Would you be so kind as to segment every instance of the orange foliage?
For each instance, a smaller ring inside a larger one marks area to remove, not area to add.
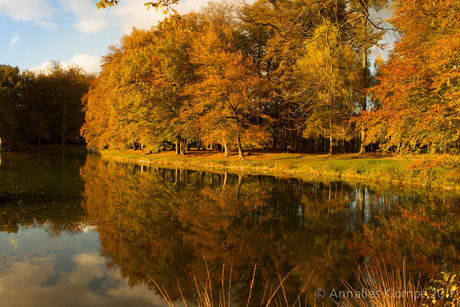
[[[388,63],[382,67],[380,81],[371,91],[380,106],[363,116],[363,120],[369,130],[369,142],[379,141],[384,143],[384,149],[394,148],[400,152],[417,151],[421,149],[430,148],[432,152],[447,152],[458,147],[460,116],[460,82],[459,61],[460,35],[457,30],[460,25],[459,13],[460,9],[459,4],[450,0],[427,1],[409,0],[396,1],[396,13],[392,23],[402,34],[402,38],[397,43]]]

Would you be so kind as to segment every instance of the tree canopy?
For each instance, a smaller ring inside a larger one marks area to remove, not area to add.
[[[229,2],[211,2],[198,13],[171,15],[148,31],[135,30],[122,39],[120,46],[112,47],[104,59],[103,70],[85,98],[86,120],[82,133],[91,148],[144,148],[154,152],[166,143],[175,144],[177,154],[184,154],[187,143],[194,142],[207,145],[221,144],[228,156],[228,149],[237,149],[240,159],[244,159],[243,148],[273,147],[286,150],[355,151],[361,144],[353,119],[362,104],[362,70],[368,70],[367,64],[363,67],[358,64],[361,57],[367,58],[368,48],[377,42],[379,34],[358,20],[368,17],[361,6],[379,8],[385,5],[386,1],[367,1],[348,5],[346,1],[274,1],[261,0],[238,7]],[[165,7],[177,1],[156,2],[157,7]],[[101,1],[99,6],[115,5],[119,1]]]
[[[449,0],[431,1],[400,0],[392,2],[396,11],[391,25],[401,34],[387,62],[377,59],[375,73],[371,73],[369,58],[371,48],[377,45],[383,34],[382,28],[371,17],[370,11],[387,8],[387,0],[346,1],[342,0],[315,1],[307,0],[259,0],[249,4],[236,5],[230,2],[211,2],[199,12],[185,15],[171,14],[150,30],[134,30],[116,46],[111,46],[103,60],[102,71],[83,98],[86,119],[81,132],[90,148],[143,148],[153,152],[172,145],[178,154],[184,154],[192,142],[198,147],[222,145],[227,156],[230,150],[238,150],[240,160],[244,158],[243,148],[270,148],[288,151],[345,152],[363,152],[376,149],[401,153],[414,152],[457,153],[460,147],[458,65],[459,36],[457,32],[459,4]],[[61,143],[78,138],[75,132],[81,113],[77,112],[77,101],[85,86],[76,85],[88,81],[77,71],[54,70],[53,77],[33,75],[3,65],[0,110],[4,118],[1,137],[7,142],[28,143],[33,138],[60,138]],[[176,0],[162,0],[145,4],[151,7],[169,10]],[[44,104],[59,110],[45,121],[35,120],[44,114]],[[118,4],[119,0],[100,0],[97,7],[103,8]],[[62,91],[67,81],[76,86],[74,91]]]
[[[424,151],[457,153],[459,148],[460,124],[459,100],[460,94],[459,73],[458,69],[459,61],[458,51],[460,44],[460,36],[457,29],[460,24],[459,17],[460,5],[454,1],[423,1],[401,0],[395,2],[397,10],[391,24],[402,33],[401,39],[397,42],[388,62],[379,67],[379,83],[370,90],[376,103],[375,108],[365,116],[363,120],[369,130],[369,141],[378,142],[383,145],[383,149],[392,149],[402,153]]]

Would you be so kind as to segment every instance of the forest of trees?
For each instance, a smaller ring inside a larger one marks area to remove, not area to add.
[[[187,141],[202,144],[221,144],[227,155],[229,147],[237,149],[241,159],[243,148],[269,148],[293,151],[346,151],[350,152],[363,150],[361,131],[354,121],[361,110],[365,110],[369,100],[366,91],[372,81],[367,58],[370,48],[378,42],[382,34],[368,19],[369,9],[380,9],[386,5],[386,1],[326,1],[316,2],[308,1],[258,1],[251,5],[236,6],[230,2],[211,2],[198,13],[171,16],[148,31],[135,30],[123,38],[120,45],[111,47],[108,55],[104,57],[101,74],[92,84],[86,99],[86,122],[82,130],[89,147],[94,149],[137,147],[158,148],[165,142],[177,144],[176,151],[183,154]]]
[[[268,148],[291,151],[328,152],[360,152],[380,150],[402,153],[410,152],[457,153],[459,147],[459,73],[458,68],[460,37],[458,30],[460,4],[451,0],[392,0],[394,15],[388,24],[371,17],[371,13],[388,7],[388,0],[258,0],[251,4],[234,5],[232,1],[210,2],[198,12],[182,15],[174,13],[149,30],[134,29],[103,57],[101,73],[91,83],[82,100],[86,119],[80,131],[90,149],[105,149],[143,148],[153,152],[166,146],[176,147],[176,154],[184,154],[188,144],[196,142],[198,148],[219,144],[228,156],[229,150],[236,150],[243,158],[243,148]],[[67,118],[66,114],[79,117],[82,113],[69,111],[70,106],[81,106],[80,102],[72,104],[90,78],[78,72],[67,71],[61,75],[81,79],[82,85],[63,100],[58,88],[66,88],[62,77],[55,78],[60,85],[47,92],[40,87],[31,93],[33,87],[24,85],[46,83],[52,75],[31,76],[4,65],[2,75],[7,70],[21,78],[20,85],[2,80],[0,101],[2,118],[0,138],[18,143],[40,143],[40,138],[52,142],[80,139],[76,128],[79,118]],[[368,59],[371,49],[377,47],[386,31],[397,33],[399,37],[386,63],[378,57],[373,66]],[[145,3],[172,12],[174,0]],[[116,5],[118,0],[103,0],[98,3],[99,8]],[[50,105],[54,115],[41,116]]]
[[[4,148],[16,148],[26,145],[57,144],[72,144],[85,143],[80,134],[80,129],[84,121],[84,113],[82,109],[81,98],[89,90],[89,82],[94,77],[87,75],[80,67],[70,67],[66,68],[55,62],[53,66],[49,71],[34,73],[29,71],[21,72],[19,68],[0,64],[0,140]]]

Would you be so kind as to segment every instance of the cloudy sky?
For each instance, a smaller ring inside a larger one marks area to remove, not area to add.
[[[117,43],[122,35],[130,32],[133,27],[145,29],[149,29],[165,16],[161,13],[151,9],[147,11],[144,4],[147,0],[121,0],[117,7],[98,10],[95,4],[98,0],[0,0],[0,63],[18,67],[22,70],[44,68],[53,61],[76,64],[82,66],[89,72],[96,72],[100,70],[99,58],[106,54],[109,46]],[[182,0],[176,8],[179,13],[186,13],[192,10],[198,11],[209,0]]]

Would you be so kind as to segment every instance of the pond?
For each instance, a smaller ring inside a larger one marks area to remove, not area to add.
[[[448,191],[434,191],[381,184],[349,183],[318,178],[313,181],[291,178],[167,168],[150,165],[135,165],[103,160],[97,155],[2,153],[0,169],[0,191],[7,190],[11,199],[0,207],[0,297],[3,306],[168,306],[160,292],[166,292],[170,301],[195,304],[206,292],[215,305],[223,295],[228,306],[260,305],[268,300],[283,280],[281,290],[273,299],[281,305],[290,306],[299,298],[302,304],[336,306],[329,294],[346,289],[343,280],[356,284],[355,274],[359,268],[380,259],[390,266],[400,267],[425,279],[435,277],[446,268],[457,269],[460,244],[458,195]],[[324,290],[325,298],[314,297],[319,288]]]

